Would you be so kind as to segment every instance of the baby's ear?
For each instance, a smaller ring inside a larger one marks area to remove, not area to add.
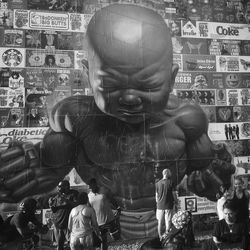
[[[172,66],[171,79],[170,88],[172,92],[174,86],[175,80],[177,74],[179,69],[179,65],[175,63],[174,62]]]

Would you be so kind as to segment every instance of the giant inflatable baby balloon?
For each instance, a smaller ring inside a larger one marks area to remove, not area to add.
[[[7,150],[1,153],[0,183],[0,201],[5,202],[16,202],[27,196],[44,193],[52,190],[74,166],[84,182],[94,176],[100,185],[107,187],[114,193],[116,199],[124,212],[153,211],[155,206],[155,181],[161,178],[161,173],[164,168],[170,168],[174,185],[179,184],[186,175],[189,190],[199,196],[215,200],[220,185],[230,183],[231,177],[235,170],[231,162],[231,157],[224,145],[214,145],[210,140],[207,134],[208,122],[205,114],[200,107],[194,104],[184,103],[171,93],[179,66],[173,63],[173,56],[170,32],[162,17],[152,10],[144,7],[128,4],[114,4],[101,9],[95,13],[87,28],[88,48],[89,80],[94,96],[74,96],[64,99],[53,108],[50,117],[50,128],[42,142],[34,146],[26,143],[12,143]]]

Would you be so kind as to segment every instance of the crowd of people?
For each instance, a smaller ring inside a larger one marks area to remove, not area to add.
[[[96,179],[93,178],[88,181],[89,189],[88,195],[86,192],[80,192],[70,189],[70,183],[66,180],[61,181],[58,185],[58,193],[49,199],[49,205],[52,211],[54,233],[57,246],[57,250],[63,250],[65,241],[69,241],[71,250],[90,249],[94,249],[95,246],[100,246],[102,250],[108,249],[107,235],[110,234],[111,238],[118,240],[120,237],[120,229],[114,211],[116,210],[118,215],[120,212],[120,208],[112,197],[111,192],[103,187],[98,186]]]
[[[212,234],[212,238],[203,242],[202,247],[203,250],[237,249],[246,250],[250,250],[249,219],[249,204],[250,196],[248,192],[244,187],[244,182],[241,176],[234,176],[234,188],[229,184],[221,186],[219,195],[218,193],[217,208],[218,221],[214,224],[214,228]],[[162,173],[163,178],[156,183],[156,203],[157,207],[156,212],[156,217],[158,221],[158,233],[160,241],[164,242],[172,236],[176,231],[177,233],[178,226],[174,225],[172,218],[177,209],[178,200],[176,191],[172,188],[171,171],[168,169],[164,169]],[[194,242],[194,237],[191,233],[184,236],[186,241]],[[189,229],[189,231],[193,229]]]
[[[65,244],[70,246],[70,250],[93,249],[97,246],[104,250],[108,249],[108,234],[115,240],[120,239],[120,230],[119,223],[117,218],[120,213],[120,208],[112,197],[111,193],[107,189],[98,186],[96,179],[92,178],[89,182],[89,192],[79,192],[70,188],[70,184],[68,180],[63,180],[58,184],[56,193],[49,198],[48,204],[52,212],[51,218],[53,223],[53,235],[56,244],[57,250],[61,250],[65,249]],[[27,198],[20,203],[18,212],[4,220],[0,216],[0,235],[1,249],[8,250],[14,250],[18,244],[31,240],[34,245],[38,245],[39,237],[37,233],[44,234],[48,232],[49,228],[37,220],[35,213],[38,208],[36,199],[32,198]]]
[[[48,199],[48,205],[52,211],[53,233],[57,246],[57,250],[64,250],[65,242],[69,245],[71,250],[94,249],[98,246],[103,250],[108,250],[108,234],[114,240],[120,240],[120,227],[118,218],[121,210],[110,190],[98,185],[97,180],[93,178],[88,181],[89,192],[79,192],[70,188],[70,184],[68,180],[62,180],[57,187],[57,192]],[[227,185],[221,185],[220,194],[217,201],[217,206],[218,222],[215,224],[211,239],[204,242],[202,246],[202,250],[212,250],[236,247],[239,249],[248,250],[250,245],[249,242],[249,194],[244,187],[244,180],[237,175],[234,180],[234,188]],[[48,232],[49,228],[38,221],[35,215],[37,207],[37,201],[33,198],[26,198],[20,203],[18,212],[4,220],[0,216],[0,240],[2,249],[10,250],[19,243],[27,239],[31,239],[34,245],[38,245],[39,237],[37,233],[44,234]],[[178,201],[177,192],[172,184],[171,173],[169,169],[162,170],[162,179],[156,182],[155,186],[156,210],[156,218],[158,222],[158,236],[159,242],[167,242],[180,228],[174,224],[172,219],[174,214],[178,209]],[[5,244],[7,248],[3,248]]]

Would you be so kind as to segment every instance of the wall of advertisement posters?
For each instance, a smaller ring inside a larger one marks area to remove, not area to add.
[[[88,84],[87,51],[85,35],[88,23],[94,13],[101,8],[113,3],[130,3],[142,5],[155,10],[163,17],[171,30],[174,53],[174,61],[179,64],[180,68],[176,78],[174,92],[179,98],[200,104],[207,115],[209,122],[208,134],[212,141],[226,143],[232,155],[237,169],[236,173],[244,175],[245,185],[249,190],[250,170],[250,42],[250,1],[244,0],[71,0],[46,0],[42,1],[32,0],[0,0],[0,149],[4,151],[12,140],[40,142],[48,129],[49,113],[52,107],[61,100],[69,96],[82,94],[91,95],[91,90]],[[189,209],[195,214],[215,213],[215,203],[194,195],[181,187],[180,198],[180,208]]]

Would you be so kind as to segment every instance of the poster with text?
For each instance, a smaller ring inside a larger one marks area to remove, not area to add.
[[[14,9],[14,27],[20,29],[48,30],[63,31],[82,32],[86,32],[87,25],[92,16],[93,15],[87,14],[72,13],[62,12],[44,12],[32,10],[24,10]]]
[[[35,143],[40,142],[45,135],[48,129],[48,127],[44,127],[40,128],[41,127],[35,128],[27,128],[23,127],[25,128],[1,128],[0,141],[0,149],[6,149],[11,142],[15,140],[23,142],[30,142]]]
[[[183,55],[183,71],[203,71],[210,72],[216,71],[216,61],[214,56],[198,55]]]

